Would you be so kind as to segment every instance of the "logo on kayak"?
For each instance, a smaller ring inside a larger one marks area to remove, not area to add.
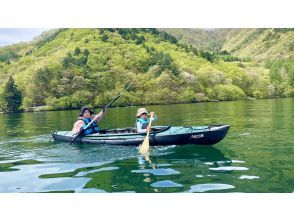
[[[191,138],[198,139],[204,137],[204,134],[199,134],[195,135],[192,135]]]

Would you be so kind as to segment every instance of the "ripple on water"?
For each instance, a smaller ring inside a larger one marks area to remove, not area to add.
[[[72,178],[66,177],[46,179],[40,179],[35,176],[30,175],[24,176],[17,176],[9,175],[10,180],[0,185],[0,192],[39,192],[62,191],[69,191],[73,190],[73,191],[81,189],[85,186],[87,182],[91,180],[90,178]],[[16,177],[17,178],[21,179],[19,181],[15,181]],[[15,172],[10,172],[11,174]]]
[[[202,175],[196,175],[196,177],[200,177],[198,178],[205,177]]]
[[[172,164],[164,163],[160,164],[159,162],[158,164],[156,164],[158,168],[161,167],[165,167],[172,166]]]
[[[237,160],[231,160],[232,163],[245,163],[245,161]]]
[[[217,171],[242,171],[249,170],[249,168],[243,167],[231,166],[228,166],[224,167],[218,167],[214,168],[214,167],[209,168],[210,170]]]
[[[249,133],[241,133],[240,136],[248,136],[252,134]]]
[[[104,190],[93,188],[82,188],[80,189],[75,190],[75,192],[80,193],[108,193]]]
[[[149,173],[157,176],[166,175],[171,175],[180,174],[180,172],[175,170],[171,168],[160,168],[156,169],[147,169],[137,170],[133,170],[130,172],[139,173]]]
[[[21,137],[17,137],[12,139],[5,139],[0,141],[0,145],[9,144],[26,143],[48,143],[48,140],[52,137],[49,135],[39,135],[37,136],[33,136],[26,138]]]
[[[36,165],[35,164],[34,169],[39,171],[41,172],[43,169],[43,173],[41,174],[53,174],[69,172],[75,171],[77,169],[95,167],[97,167],[112,163],[114,161],[109,161],[105,162],[99,162],[80,164],[61,163],[56,163],[44,164]]]
[[[179,184],[169,180],[165,180],[161,181],[158,181],[150,185],[153,187],[160,187],[164,188],[165,186],[165,188],[170,187],[181,187],[184,185]]]
[[[158,151],[164,151],[172,149],[176,147],[178,145],[167,145],[163,146],[154,146],[154,148]]]
[[[218,161],[208,162],[204,162],[205,165],[213,166],[214,165],[224,165],[222,166],[227,165],[229,165],[233,162],[230,160],[228,161]]]
[[[107,171],[116,170],[120,168],[118,167],[104,167],[102,168],[89,171],[81,172],[80,172],[74,176],[78,176],[78,177],[87,175],[88,174],[95,173],[103,171]]]
[[[214,190],[222,190],[236,188],[232,185],[226,184],[213,183],[215,184],[200,184],[194,185],[189,188],[191,189],[187,191],[189,192],[204,192]]]
[[[238,178],[240,179],[257,179],[261,177],[255,176],[243,175]]]
[[[83,188],[90,179],[90,178],[81,177],[77,178],[64,177],[44,178],[39,177],[44,176],[50,174],[55,174],[75,171],[76,169],[94,167],[101,166],[111,162],[95,162],[97,163],[81,164],[64,164],[60,163],[50,164],[38,164],[22,165],[12,166],[12,168],[17,168],[17,171],[4,172],[0,172],[0,179],[2,180],[0,186],[0,192],[44,192],[55,191],[82,190]]]

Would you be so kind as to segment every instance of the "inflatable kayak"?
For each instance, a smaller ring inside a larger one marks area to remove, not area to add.
[[[151,146],[164,145],[183,145],[187,144],[206,145],[212,145],[217,143],[223,139],[227,133],[229,129],[230,125],[212,125],[210,126],[154,126],[150,132],[149,142]],[[137,146],[141,144],[146,136],[146,133],[136,133],[136,128],[123,128],[119,129],[114,129],[100,130],[100,132],[96,134],[87,135],[78,137],[74,143],[100,144],[115,145],[133,145]],[[73,135],[71,131],[54,131],[52,134],[54,140],[56,141],[71,142],[75,136]]]

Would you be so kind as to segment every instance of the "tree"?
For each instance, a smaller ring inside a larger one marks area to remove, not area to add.
[[[137,45],[141,44],[145,42],[145,39],[143,35],[141,36],[139,36],[136,41],[136,43]]]
[[[90,54],[88,50],[89,49],[85,49],[83,52],[84,57],[85,56],[88,56]]]
[[[108,39],[108,35],[104,33],[101,37],[101,41],[106,42]]]
[[[66,54],[68,55],[63,59],[62,65],[63,63],[63,68],[65,68],[65,69],[70,67],[71,64],[74,60],[74,58],[73,58],[71,53]]]
[[[76,47],[74,53],[75,56],[78,56],[81,52],[80,48],[78,47]]]
[[[246,96],[242,89],[237,86],[229,84],[230,85],[222,85],[221,84],[214,86],[212,89],[210,88],[207,89],[207,93],[209,98],[211,98],[223,101],[230,101],[235,100],[242,99],[246,98]]]
[[[45,69],[38,69],[33,79],[33,82],[35,86],[34,102],[38,105],[45,105],[45,99],[50,95],[52,88],[51,84],[52,80],[54,77],[53,71],[51,70],[47,67],[43,68]]]
[[[22,101],[22,94],[20,90],[17,87],[12,76],[11,75],[9,79],[7,82],[4,86],[3,94],[4,108],[8,111],[13,111],[11,112],[18,111]]]
[[[200,56],[205,59],[212,63],[215,59],[216,58],[214,53],[212,52],[204,51],[200,51]]]

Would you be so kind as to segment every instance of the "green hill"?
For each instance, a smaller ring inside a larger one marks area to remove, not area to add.
[[[289,29],[277,28],[275,29],[163,29],[173,35],[181,42],[195,46],[205,50],[210,51],[220,58],[227,61],[237,61],[235,60],[252,61],[250,62],[246,62],[246,67],[248,65],[267,69],[269,72],[270,85],[268,87],[272,96],[293,96],[294,60],[294,29]],[[257,70],[256,74],[259,74]]]
[[[254,57],[249,60],[247,55],[242,55],[237,52],[244,48],[235,46],[230,47],[227,45],[239,45],[237,40],[238,32],[231,36],[232,44],[227,37],[231,33],[241,31],[229,30],[210,34],[211,38],[218,39],[217,43],[208,43],[208,45],[221,45],[222,52],[206,52],[203,48],[211,48],[215,46],[193,47],[162,30],[150,29],[58,29],[45,33],[30,43],[10,46],[0,48],[0,84],[4,85],[11,74],[24,97],[23,102],[23,107],[46,105],[48,109],[64,109],[77,108],[86,104],[92,106],[102,106],[115,96],[127,84],[131,84],[131,89],[114,104],[119,106],[130,105],[159,104],[194,102],[206,101],[210,99],[225,100],[236,100],[248,97],[265,98],[279,96],[294,96],[292,64],[286,62],[277,64],[275,60],[262,65],[256,62]]]
[[[231,31],[237,30],[235,29],[205,29],[183,28],[185,29],[177,28],[170,28],[166,29],[162,28],[164,29],[159,29],[166,32],[176,37],[179,41],[179,42],[191,45],[201,50],[211,51],[214,52],[220,50],[225,40],[226,35]]]
[[[176,37],[180,42],[191,45],[199,49],[215,52],[218,51],[227,51],[233,55],[241,58],[245,58],[249,57],[253,60],[260,62],[261,61],[277,59],[285,59],[294,57],[294,29],[282,29],[284,28],[268,29],[263,28],[259,29],[250,28],[252,29],[161,29]]]
[[[228,34],[224,43],[221,50],[226,50],[239,57],[250,57],[254,60],[259,62],[268,60],[272,60],[294,58],[294,29],[242,29],[237,32],[231,33]]]
[[[249,57],[254,62],[270,70],[269,76],[271,83],[269,86],[277,96],[293,96],[294,78],[294,29],[285,29],[279,28],[277,29],[241,29],[235,32],[230,32],[226,37],[222,49],[228,51],[235,56],[242,58]]]

